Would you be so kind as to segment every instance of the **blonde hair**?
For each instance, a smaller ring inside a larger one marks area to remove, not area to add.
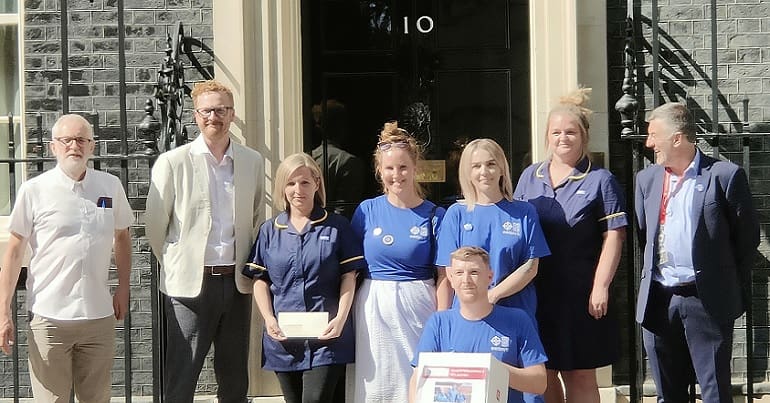
[[[295,153],[285,158],[279,165],[276,171],[273,195],[273,199],[276,209],[282,211],[289,212],[290,206],[286,199],[285,192],[285,188],[291,175],[298,169],[304,167],[309,169],[318,186],[314,196],[314,205],[320,207],[325,207],[325,187],[323,177],[319,166],[312,157],[304,153]]]
[[[560,98],[556,106],[551,109],[548,115],[546,123],[546,130],[544,139],[548,157],[550,158],[552,151],[549,146],[550,124],[551,118],[556,115],[564,115],[570,117],[579,125],[582,142],[582,156],[588,155],[589,131],[590,124],[589,119],[593,111],[585,106],[588,103],[592,89],[590,88],[580,88]]]
[[[402,148],[407,152],[415,166],[415,174],[419,163],[423,158],[423,153],[422,148],[411,134],[405,130],[398,127],[397,121],[392,121],[384,124],[379,136],[378,143],[373,154],[375,172],[376,176],[382,187],[383,193],[387,194],[387,189],[382,180],[381,169],[382,156],[383,152],[380,147],[385,144],[406,144],[406,148]],[[425,192],[422,186],[415,179],[413,184],[416,195],[421,198],[424,198]]]
[[[197,98],[201,95],[205,93],[212,92],[216,92],[224,94],[228,96],[231,102],[235,101],[234,100],[233,94],[229,87],[216,80],[206,80],[195,84],[193,90],[191,91],[191,95],[194,105],[196,104]]]
[[[490,269],[489,265],[490,259],[488,252],[484,249],[480,247],[472,246],[463,246],[456,250],[450,254],[450,266],[452,261],[456,260],[463,261],[469,261],[475,257],[479,257],[487,268]]]
[[[474,140],[467,144],[461,154],[458,172],[460,185],[467,210],[472,211],[478,199],[477,193],[471,179],[472,161],[472,154],[478,150],[486,150],[492,157],[501,170],[501,175],[499,184],[500,190],[504,198],[510,201],[513,200],[513,189],[509,164],[503,150],[498,143],[491,139],[484,138]]]

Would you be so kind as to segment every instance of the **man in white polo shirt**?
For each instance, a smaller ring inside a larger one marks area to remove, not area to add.
[[[79,402],[108,402],[110,398],[111,376],[115,339],[115,319],[121,320],[128,311],[131,247],[129,227],[133,220],[133,215],[120,180],[115,176],[88,168],[87,162],[94,152],[93,128],[82,116],[64,114],[53,126],[50,148],[57,161],[56,167],[24,183],[21,187],[10,218],[8,246],[3,257],[0,273],[0,347],[8,355],[13,341],[14,328],[10,307],[27,243],[31,246],[32,254],[26,286],[30,325],[28,338],[31,381],[35,402],[68,402],[73,384]],[[119,284],[112,297],[108,285],[108,274],[113,248]]]

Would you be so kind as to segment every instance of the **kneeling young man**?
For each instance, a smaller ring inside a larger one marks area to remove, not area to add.
[[[509,369],[509,384],[508,403],[523,403],[523,392],[542,394],[546,387],[546,370],[544,364],[547,360],[540,340],[531,318],[521,309],[493,305],[488,298],[488,288],[492,280],[492,272],[489,266],[489,255],[485,250],[477,247],[462,247],[451,254],[451,266],[446,268],[446,272],[459,303],[459,308],[434,313],[427,322],[420,339],[412,364],[415,368],[419,365],[419,352],[462,352],[491,353]],[[415,402],[417,380],[419,375],[415,369],[410,382],[410,401]],[[504,338],[510,339],[509,347],[493,346],[491,341]]]

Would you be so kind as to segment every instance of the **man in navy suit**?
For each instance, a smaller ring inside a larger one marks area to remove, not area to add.
[[[688,402],[688,386],[695,374],[700,385],[703,402],[732,402],[730,386],[730,366],[734,320],[748,308],[742,292],[749,284],[759,238],[759,228],[745,171],[731,162],[717,160],[703,154],[695,145],[696,139],[692,115],[682,103],[669,103],[656,108],[650,116],[646,146],[654,150],[657,163],[637,173],[635,206],[639,227],[639,239],[644,252],[644,263],[638,298],[636,318],[643,328],[644,347],[649,357],[659,402]]]

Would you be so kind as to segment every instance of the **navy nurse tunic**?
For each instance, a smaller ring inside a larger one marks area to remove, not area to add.
[[[607,170],[594,166],[586,156],[578,164],[572,174],[556,187],[552,187],[549,172],[549,160],[529,167],[522,173],[514,193],[516,199],[528,201],[534,205],[538,213],[543,231],[551,251],[551,255],[541,258],[537,276],[535,280],[538,302],[537,317],[542,341],[549,359],[546,365],[549,369],[566,370],[595,368],[613,363],[617,358],[619,347],[618,327],[612,308],[607,316],[597,320],[589,315],[588,306],[595,273],[603,242],[603,234],[607,231],[625,227],[627,223],[623,194],[613,175]]]
[[[339,304],[341,276],[351,271],[364,269],[366,265],[362,253],[360,241],[345,218],[317,207],[312,212],[309,223],[301,232],[290,226],[288,213],[284,213],[262,224],[258,237],[243,273],[251,278],[268,282],[273,299],[273,308],[276,316],[281,312],[328,312],[330,319],[336,316]],[[319,366],[350,363],[354,361],[354,349],[352,321],[349,316],[340,337],[326,341],[312,339],[288,340],[280,343],[263,333],[262,365],[264,369],[282,372],[309,370]]]

